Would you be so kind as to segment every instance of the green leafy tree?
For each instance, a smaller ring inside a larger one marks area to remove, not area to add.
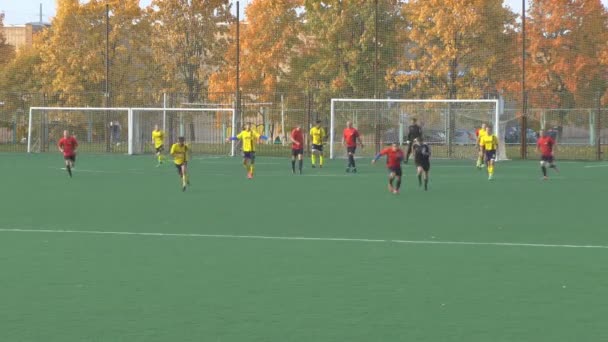
[[[301,89],[312,89],[316,94],[317,110],[327,111],[330,97],[385,97],[387,83],[383,81],[385,73],[396,65],[400,54],[398,41],[399,37],[395,33],[400,26],[401,21],[399,0],[377,1],[377,18],[375,1],[363,0],[344,1],[336,0],[325,1],[305,0],[304,5],[305,30],[304,35],[305,42],[299,58],[294,59],[292,66],[293,71],[292,76],[296,79]],[[376,36],[378,40],[377,58],[378,65],[376,65]],[[376,18],[378,22],[376,33]]]
[[[231,20],[229,0],[153,0],[148,13],[154,27],[154,33],[151,41],[154,52],[155,62],[160,65],[165,89],[170,91],[187,93],[188,102],[193,102],[207,97],[209,78],[213,71],[223,65],[223,58],[227,45],[228,24]]]

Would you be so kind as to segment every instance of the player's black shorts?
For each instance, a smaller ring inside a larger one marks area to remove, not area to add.
[[[397,176],[401,177],[402,175],[402,168],[400,167],[390,167],[388,168],[390,172],[395,174]]]
[[[323,152],[323,145],[312,144],[312,151],[316,151]]]
[[[246,159],[250,159],[252,161],[256,160],[255,159],[255,151],[250,151],[252,152],[243,152],[243,158]]]
[[[356,147],[347,147],[347,153],[352,154],[350,153],[355,154],[356,150]]]
[[[486,150],[485,153],[485,159],[486,161],[495,160],[496,158],[496,150]]]
[[[72,155],[68,156],[64,156],[64,160],[69,160],[73,162],[77,161],[76,160],[76,155]]]
[[[428,161],[416,161],[416,165],[417,167],[421,167],[425,172],[428,172],[430,169],[430,162]]]
[[[187,162],[183,162],[182,164],[175,164],[176,167],[179,175],[182,175],[182,165],[185,166],[187,166]]]
[[[292,149],[292,156],[296,156],[304,154],[303,153],[303,149],[299,148],[301,149]]]
[[[549,163],[553,163],[554,161],[554,157],[549,155],[550,156],[543,156],[545,155],[541,156],[541,161],[547,162]]]
[[[160,145],[160,146],[155,148],[157,154],[158,153],[159,153],[163,151],[164,149],[164,145]]]

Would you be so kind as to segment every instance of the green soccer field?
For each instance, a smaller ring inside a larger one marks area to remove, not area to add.
[[[480,341],[608,341],[608,219],[606,201],[608,163],[558,162],[561,173],[541,182],[538,161],[508,161],[497,164],[495,181],[488,181],[485,172],[474,169],[472,161],[434,160],[428,193],[418,187],[412,164],[407,166],[401,195],[387,192],[384,165],[371,166],[368,159],[358,159],[358,175],[344,173],[344,160],[330,160],[324,169],[311,169],[307,158],[303,175],[292,175],[288,158],[258,157],[255,180],[247,180],[239,158],[194,157],[189,166],[192,186],[182,193],[175,167],[168,163],[157,169],[152,156],[79,155],[73,179],[68,177],[60,155],[0,154],[2,180],[0,227],[0,340],[14,342],[151,341]]]

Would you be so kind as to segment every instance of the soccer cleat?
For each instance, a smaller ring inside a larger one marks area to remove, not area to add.
[[[544,176],[540,179],[544,181],[548,180],[548,177],[547,176]]]
[[[313,163],[312,168],[316,168],[316,167]]]
[[[357,168],[353,168],[352,171],[352,173],[357,173]]]
[[[351,170],[350,167],[347,167],[346,169],[346,173],[350,173]]]
[[[249,179],[253,179],[253,175],[250,171],[247,175],[248,180]]]
[[[493,175],[489,175],[488,180],[493,180]]]
[[[319,168],[323,168],[323,165],[319,165]]]
[[[400,190],[399,189],[395,189],[391,192],[394,194],[399,194],[400,192]]]
[[[187,187],[185,186],[187,185],[183,185],[182,187],[182,191],[185,192]]]

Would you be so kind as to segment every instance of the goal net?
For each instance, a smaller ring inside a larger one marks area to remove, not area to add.
[[[499,139],[498,159],[506,159],[504,140],[504,129],[498,124],[500,115],[499,100],[419,100],[397,99],[331,99],[330,136],[330,158],[340,158],[345,157],[345,150],[341,147],[342,132],[348,120],[352,122],[354,127],[358,129],[365,147],[357,151],[357,155],[373,156],[380,148],[393,142],[404,144],[407,139],[408,128],[414,117],[422,128],[423,139],[433,147],[433,156],[441,158],[464,158],[473,159],[477,157],[476,136],[476,130],[484,123],[493,127],[493,133],[497,135]]]
[[[55,152],[58,141],[63,135],[65,129],[79,140],[79,151],[106,153],[126,153],[128,148],[128,130],[129,108],[101,108],[79,107],[31,107],[29,113],[27,145],[27,152]]]
[[[130,154],[154,153],[154,148],[152,144],[151,133],[156,125],[164,131],[166,148],[176,141],[179,136],[184,136],[193,153],[199,153],[234,156],[235,150],[235,144],[225,144],[226,138],[232,135],[232,129],[235,123],[235,111],[231,108],[131,108],[132,118],[129,125],[130,138],[133,142]]]

